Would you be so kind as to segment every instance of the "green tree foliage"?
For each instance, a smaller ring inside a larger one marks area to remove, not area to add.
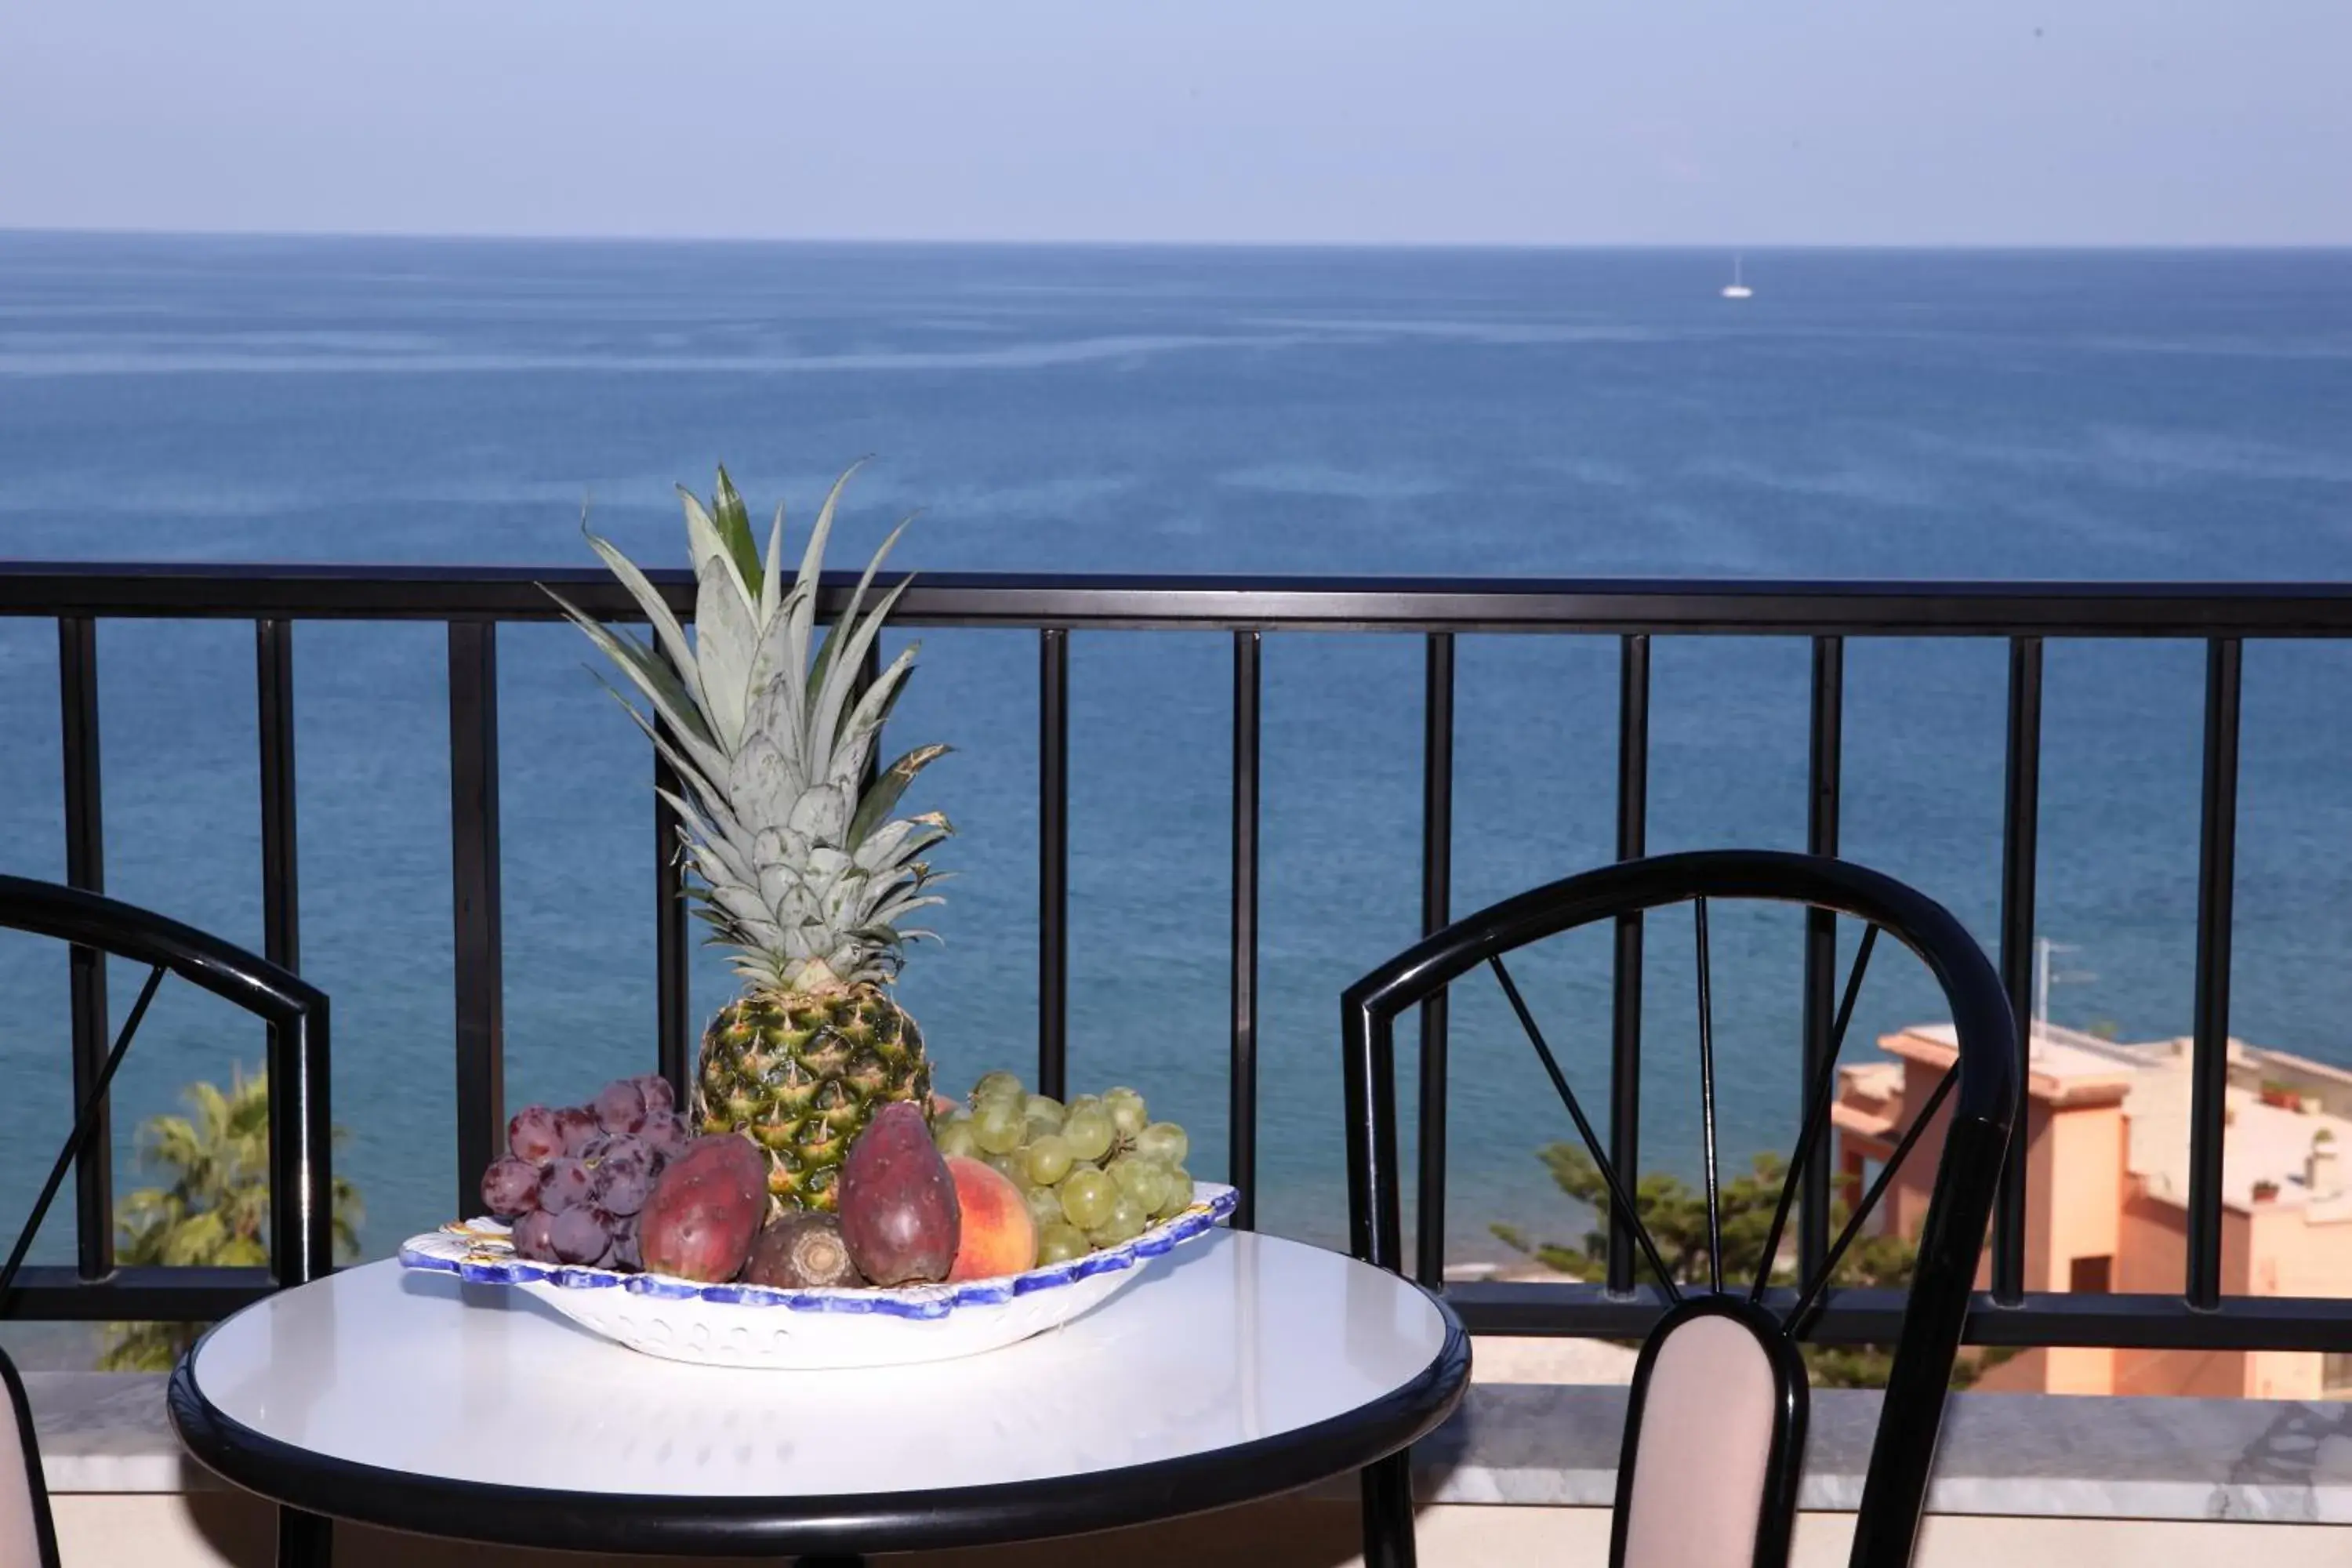
[[[268,1262],[268,1100],[266,1072],[247,1077],[240,1069],[226,1090],[207,1081],[190,1086],[182,1095],[189,1115],[152,1117],[139,1131],[140,1164],[169,1175],[170,1184],[136,1190],[118,1209],[117,1259],[125,1266],[266,1267]],[[105,1371],[169,1371],[203,1330],[200,1324],[128,1322],[110,1324],[98,1366]],[[355,1186],[339,1175],[334,1180],[332,1227],[338,1261],[357,1257],[362,1208]]]
[[[1605,1273],[1612,1198],[1598,1170],[1582,1147],[1555,1142],[1538,1152],[1558,1187],[1592,1210],[1593,1225],[1578,1247],[1533,1242],[1517,1227],[1499,1225],[1489,1227],[1506,1245],[1577,1279],[1598,1280]],[[1705,1194],[1673,1175],[1654,1172],[1641,1178],[1633,1195],[1636,1209],[1676,1284],[1703,1283],[1707,1278],[1708,1227]],[[1774,1153],[1759,1153],[1747,1173],[1723,1180],[1720,1192],[1719,1217],[1725,1283],[1753,1280],[1786,1174],[1786,1163]],[[1842,1257],[1832,1283],[1841,1287],[1908,1289],[1916,1265],[1916,1247],[1906,1239],[1892,1235],[1864,1235]],[[1815,1387],[1883,1387],[1891,1365],[1891,1352],[1881,1346],[1806,1345],[1801,1348]],[[1952,1386],[1968,1387],[1998,1357],[1965,1352],[1953,1371]],[[1785,1258],[1794,1237],[1792,1219],[1773,1271],[1777,1283],[1794,1284],[1794,1271]],[[1832,1227],[1843,1227],[1848,1215],[1844,1204],[1832,1205]],[[1656,1279],[1645,1256],[1637,1262],[1637,1277]]]

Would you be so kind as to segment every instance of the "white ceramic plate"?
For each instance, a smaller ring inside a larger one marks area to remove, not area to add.
[[[1232,1214],[1238,1194],[1227,1185],[1196,1182],[1193,1204],[1129,1242],[1076,1259],[992,1279],[889,1289],[779,1289],[744,1284],[701,1284],[664,1275],[542,1264],[516,1257],[504,1225],[488,1218],[456,1223],[403,1244],[403,1267],[452,1273],[471,1283],[510,1286],[526,1291],[593,1331],[647,1354],[703,1364],[802,1370],[904,1364],[950,1359],[1000,1348],[1066,1322],[1136,1280],[1140,1264],[1204,1233]]]

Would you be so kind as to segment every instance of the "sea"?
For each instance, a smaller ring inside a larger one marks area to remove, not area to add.
[[[646,564],[685,560],[676,485],[707,492],[723,462],[761,516],[781,500],[796,538],[834,476],[860,457],[833,561],[852,566],[910,511],[899,560],[919,571],[2294,582],[2352,578],[2352,252],[1748,251],[1748,301],[1721,299],[1731,258],[1699,250],[1394,250],[572,243],[0,235],[0,561],[589,564],[582,518]],[[332,1108],[374,1258],[457,1206],[446,651],[437,626],[315,621],[295,629],[301,969],[334,999]],[[1223,633],[1083,632],[1070,640],[1069,1077],[1077,1089],[1131,1084],[1192,1134],[1196,1175],[1225,1174],[1232,644]],[[1293,632],[1265,647],[1260,1218],[1269,1228],[1328,1242],[1344,1227],[1337,997],[1418,932],[1423,648],[1413,637]],[[654,1062],[654,850],[646,746],[603,693],[584,639],[556,624],[499,632],[506,1097],[565,1103]],[[2190,642],[2078,640],[2049,647],[2039,895],[2056,1021],[2140,1039],[2186,1033],[2192,1005],[2203,650]],[[952,744],[911,802],[955,822],[937,940],[910,951],[900,991],[951,1087],[998,1067],[1034,1071],[1037,1005],[1037,638],[1028,631],[929,630],[889,741]],[[2231,1027],[2242,1038],[2352,1067],[2352,649],[2263,641],[2247,648]],[[110,621],[99,633],[108,891],[256,947],[261,944],[254,633],[239,622]],[[1843,849],[1943,900],[1990,949],[1997,934],[2007,653],[1998,642],[1889,637],[1848,647]],[[1460,640],[1452,900],[1459,911],[1611,858],[1618,647],[1610,637],[1494,635]],[[1803,846],[1809,651],[1801,639],[1681,638],[1655,648],[1651,847]],[[1570,1125],[1490,984],[1468,979],[1454,1006],[1448,1252],[1465,1265],[1507,1258],[1491,1225],[1574,1243],[1587,1224],[1537,1157]],[[1790,1144],[1798,1105],[1800,920],[1789,911],[1717,910],[1712,973],[1727,1161]],[[65,958],[54,947],[0,933],[0,1231],[14,1231],[69,1124]],[[0,618],[0,871],[63,875],[57,633],[49,621]],[[167,985],[131,1053],[113,1104],[118,1191],[157,1184],[140,1127],[261,1060],[258,1028],[210,998]],[[1687,922],[1660,918],[1645,964],[1643,1164],[1690,1178],[1698,1165],[1696,1015]],[[1524,961],[1520,979],[1587,1102],[1606,1096],[1608,942],[1583,932]],[[1846,1059],[1941,1005],[1916,963],[1883,953],[1864,992]],[[697,1016],[729,994],[720,955],[700,954]],[[35,1256],[69,1257],[71,1217],[58,1215]],[[118,1020],[140,977],[116,971]]]

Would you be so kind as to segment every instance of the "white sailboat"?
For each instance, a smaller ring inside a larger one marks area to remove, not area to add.
[[[1721,296],[1727,300],[1747,300],[1752,298],[1753,289],[1743,283],[1741,276],[1741,258],[1735,254],[1734,280],[1721,289]]]

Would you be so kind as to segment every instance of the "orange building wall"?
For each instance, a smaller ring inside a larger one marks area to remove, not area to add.
[[[2023,1147],[2029,1168],[2025,1288],[2034,1290],[2066,1289],[2074,1258],[2116,1257],[2121,1248],[2121,1211],[2127,1134],[2119,1105],[2082,1107],[2054,1113],[2047,1100],[2028,1100]],[[1977,1386],[1994,1392],[2107,1393],[2115,1386],[2116,1352],[2106,1347],[2050,1347],[2033,1349],[1988,1370]],[[1916,1236],[1925,1221],[1948,1118],[1941,1112],[1923,1136],[1885,1194],[1885,1225],[1906,1236]],[[1904,1104],[1925,1104],[1943,1073],[1936,1066],[1906,1060]],[[1979,1288],[1990,1288],[1990,1252],[1979,1268]],[[2068,1194],[2063,1205],[2053,1201],[2061,1190]]]
[[[2052,1289],[2067,1289],[2073,1263],[2078,1258],[2116,1258],[2120,1251],[2127,1146],[2126,1124],[2119,1102],[2063,1110],[2050,1119],[2050,1166],[2059,1184],[2039,1188],[2047,1217],[2044,1242]]]
[[[2341,1298],[2352,1295],[2352,1256],[2347,1256],[2347,1243],[2352,1243],[2352,1223],[2337,1221],[2310,1224],[2301,1207],[2276,1208],[2259,1205],[2250,1218],[2252,1293]],[[2249,1393],[2256,1397],[2316,1399],[2325,1396],[2323,1355],[2311,1352],[2266,1352],[2249,1355]]]
[[[2118,1104],[2054,1110],[2046,1100],[2029,1100],[2026,1110],[2027,1214],[2024,1286],[2032,1291],[2066,1290],[2077,1258],[2115,1258],[2120,1249],[2120,1212],[2126,1153],[2124,1123]],[[2056,1346],[2032,1350],[1989,1370],[1979,1385],[1989,1390],[2091,1394],[2111,1393],[2116,1373],[2115,1351],[2107,1347]],[[1979,1271],[1989,1281],[1990,1260]]]
[[[1901,1166],[1882,1202],[1884,1206],[1883,1227],[1895,1234],[1916,1237],[1924,1224],[1949,1120],[1948,1101],[1920,1138]],[[1902,1103],[1907,1110],[1927,1103],[1943,1075],[1942,1069],[1906,1060]]]
[[[2249,1355],[2237,1352],[2120,1350],[2116,1352],[2114,1394],[2210,1397],[2244,1397],[2250,1391]],[[2116,1289],[2120,1291],[2178,1295],[2184,1289],[2187,1252],[2184,1209],[2135,1194],[2124,1205]],[[2223,1211],[2222,1290],[2243,1292],[2249,1251],[2248,1215],[2227,1208]]]
[[[2352,1219],[2311,1224],[2298,1208],[2259,1211],[2255,1220],[2255,1253],[2269,1267],[2258,1269],[2252,1289],[2258,1293],[2336,1298],[2352,1297]]]
[[[2179,1295],[2185,1285],[2186,1215],[2179,1205],[2143,1197],[2127,1168],[2129,1124],[2119,1103],[2053,1106],[2048,1098],[2028,1096],[2021,1148],[2029,1169],[2024,1287],[2035,1291],[2069,1289],[2077,1260],[2108,1258],[2109,1289],[2120,1292]],[[2046,1346],[2031,1350],[1989,1370],[1976,1386],[1990,1391],[2309,1399],[2322,1397],[2322,1357],[2316,1352],[2181,1352]],[[2222,1289],[2225,1293],[2352,1298],[2352,1219],[2314,1226],[2300,1206],[2264,1206],[2222,1213]],[[1882,1226],[1915,1237],[1925,1222],[1947,1121],[1941,1114],[1919,1140],[1883,1200]],[[1941,1067],[1904,1058],[1903,1104],[1925,1104],[1943,1074]],[[1977,1279],[1980,1289],[1991,1285],[1989,1252]]]

